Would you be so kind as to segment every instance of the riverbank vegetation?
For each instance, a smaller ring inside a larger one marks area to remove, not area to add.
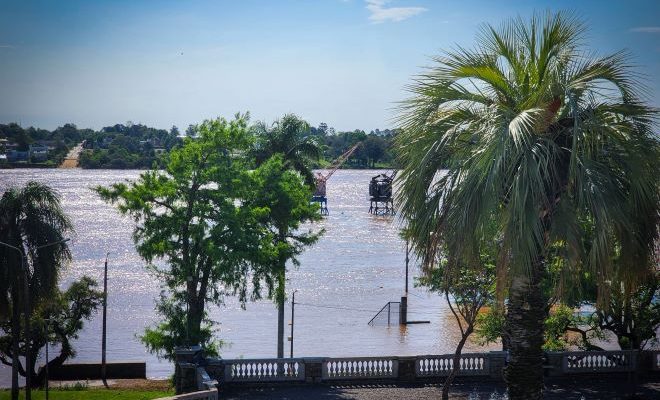
[[[60,165],[70,150],[79,143],[84,148],[79,157],[79,167],[86,169],[149,169],[155,166],[163,169],[166,155],[174,148],[181,145],[185,136],[195,137],[195,126],[190,126],[183,134],[175,125],[168,130],[128,122],[105,127],[97,131],[90,129],[79,129],[75,124],[67,124],[52,131],[32,127],[24,128],[15,123],[0,124],[0,168],[35,167],[56,167]],[[317,128],[306,124],[306,130],[302,133],[319,146],[320,154],[310,166],[314,168],[323,168],[358,142],[363,143],[341,168],[393,168],[395,163],[392,146],[397,130],[374,130],[369,133],[361,130],[337,132],[322,122]],[[258,129],[261,123],[257,122],[251,128]]]

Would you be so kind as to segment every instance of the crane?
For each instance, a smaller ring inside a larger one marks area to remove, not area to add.
[[[358,142],[333,161],[325,175],[320,172],[316,172],[315,180],[316,188],[312,200],[314,202],[320,202],[321,215],[329,215],[329,211],[327,207],[326,184],[328,180],[347,160],[357,149],[363,142]]]

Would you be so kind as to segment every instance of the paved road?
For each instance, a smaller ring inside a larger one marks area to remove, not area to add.
[[[78,162],[79,156],[82,150],[82,142],[71,149],[60,166],[60,168],[78,168]]]
[[[227,390],[220,397],[224,399],[260,399],[303,400],[311,399],[332,400],[406,400],[411,399],[426,400],[441,398],[441,390],[436,386],[412,386],[408,387],[391,385],[337,386],[309,386],[265,388],[257,388],[238,390]],[[636,397],[630,397],[633,386],[624,379],[620,380],[615,379],[601,380],[591,378],[576,380],[564,380],[556,382],[547,382],[544,399],[554,400],[631,399],[660,399],[660,378],[642,383],[637,386]],[[450,399],[482,400],[501,399],[505,389],[503,385],[489,384],[461,383],[453,386]],[[499,396],[492,395],[497,391]]]

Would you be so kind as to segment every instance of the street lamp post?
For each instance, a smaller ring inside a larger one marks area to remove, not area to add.
[[[45,396],[46,400],[49,400],[49,364],[48,366],[49,360],[49,355],[48,351],[49,343],[49,328],[50,318],[43,319],[46,323],[46,344],[45,353],[46,357],[45,368]]]
[[[108,386],[106,376],[106,325],[107,303],[107,277],[108,257],[110,253],[107,253],[104,268],[104,278],[103,305],[102,328],[102,351],[101,374],[102,380],[106,389]]]
[[[25,370],[26,386],[26,400],[31,400],[31,369],[30,326],[30,308],[29,299],[30,295],[29,290],[29,274],[28,267],[26,263],[26,255],[20,248],[4,242],[0,242],[1,245],[14,250],[19,253],[21,261],[21,266],[24,276],[24,285],[25,305],[24,310],[25,316],[25,358],[26,366]],[[43,248],[63,243],[69,241],[69,238],[35,247],[35,251],[39,250]],[[18,332],[13,333],[18,335]]]
[[[290,358],[293,358],[293,351],[294,341],[293,343],[294,337],[294,325],[295,299],[295,295],[297,291],[295,289],[292,295],[291,312],[291,327],[290,348]]]

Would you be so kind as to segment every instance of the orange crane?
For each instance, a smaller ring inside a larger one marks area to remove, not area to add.
[[[330,215],[327,207],[326,184],[328,180],[348,159],[357,149],[363,142],[358,142],[336,159],[330,166],[327,173],[324,176],[321,172],[317,172],[315,178],[316,188],[311,201],[320,203],[321,211],[321,215]]]

